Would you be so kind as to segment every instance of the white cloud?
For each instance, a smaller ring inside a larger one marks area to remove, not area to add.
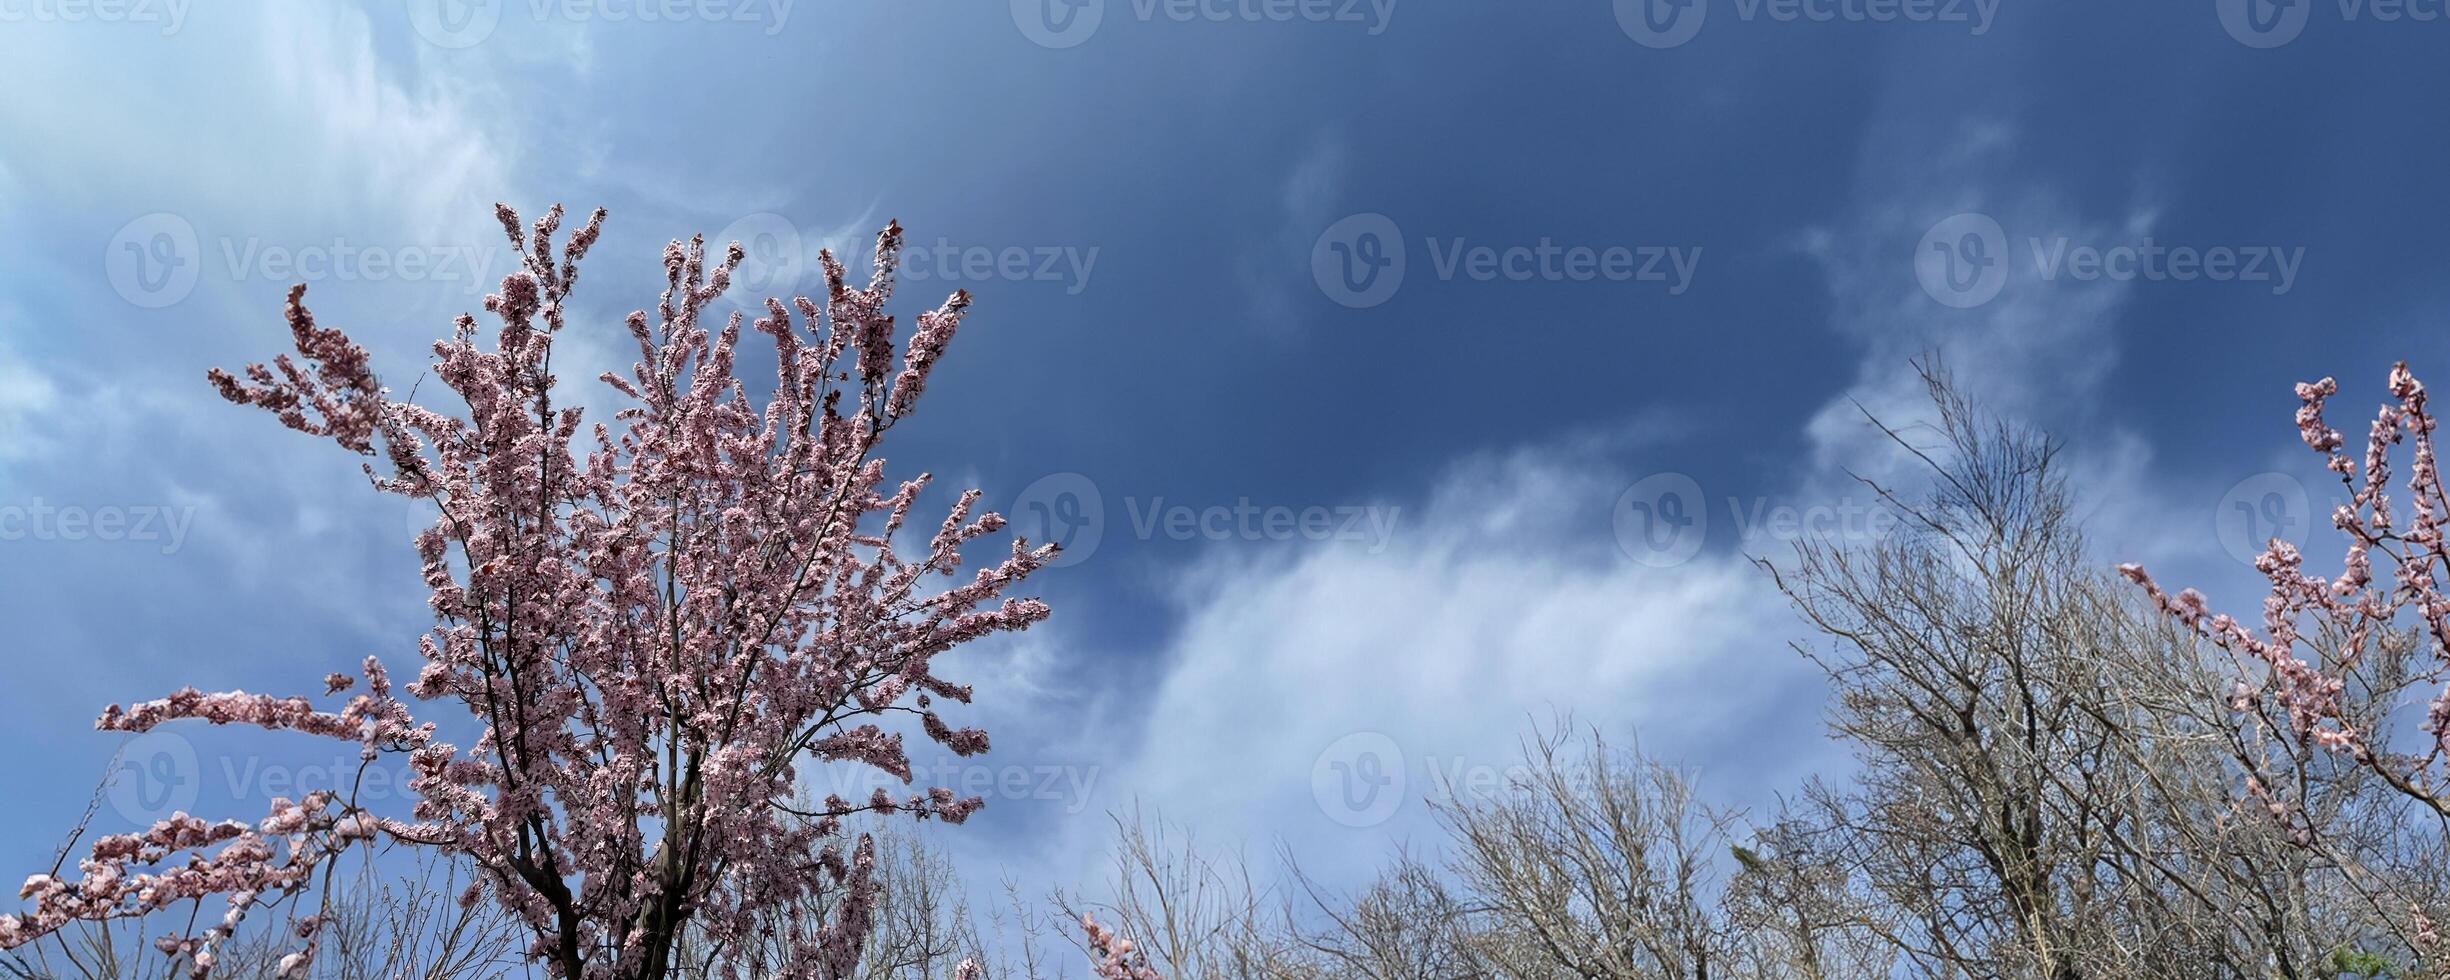
[[[1373,867],[1394,842],[1428,832],[1438,777],[1461,770],[1499,771],[1516,761],[1520,737],[1564,711],[1621,739],[1637,731],[1646,747],[1701,767],[1703,784],[1729,799],[1757,803],[1816,769],[1843,763],[1816,732],[1818,674],[1786,645],[1801,627],[1762,573],[1734,555],[1708,553],[1674,568],[1649,568],[1616,551],[1606,508],[1628,483],[1623,466],[1587,441],[1468,460],[1441,480],[1418,517],[1406,512],[1388,548],[1325,544],[1283,553],[1222,553],[1183,575],[1180,628],[1161,656],[1170,669],[1151,695],[1137,746],[1118,763],[1104,802],[1134,801],[1190,824],[1210,841],[1265,846],[1281,837],[1329,882]],[[1317,798],[1314,778],[1340,779],[1330,747],[1354,733],[1383,734],[1402,756],[1401,801],[1382,820]],[[1764,727],[1764,707],[1773,703],[1787,723]],[[1093,822],[1073,832],[1102,833]]]
[[[1286,553],[1220,555],[1181,576],[1179,630],[1160,655],[1168,670],[1146,710],[1146,725],[1107,799],[1135,798],[1225,840],[1285,839],[1332,882],[1365,872],[1398,840],[1425,835],[1433,770],[1507,765],[1529,726],[1562,711],[1617,734],[1633,728],[1651,752],[1698,767],[1705,796],[1759,807],[1809,774],[1850,764],[1819,724],[1823,678],[1788,645],[1815,639],[1763,573],[1738,556],[1711,550],[1676,568],[1651,569],[1617,555],[1603,507],[1628,485],[1628,446],[1582,441],[1466,460],[1450,472],[1384,553],[1323,544]],[[1880,174],[1838,226],[1805,230],[1798,243],[1825,265],[1836,313],[1831,327],[1861,343],[1861,359],[1843,393],[1800,421],[1812,453],[1773,491],[1804,501],[1863,497],[1855,473],[1911,487],[1916,464],[1863,421],[1863,410],[1908,428],[1931,415],[1911,360],[1934,350],[1984,406],[2020,420],[2108,429],[2084,451],[2065,457],[2082,500],[2109,502],[2113,528],[2166,524],[2170,512],[2148,486],[2148,446],[2087,413],[2118,347],[2110,329],[2128,296],[2124,282],[2036,281],[2027,262],[1999,297],[1970,312],[1940,305],[1917,285],[1910,247],[1932,223],[1960,211],[1985,211],[2016,233],[2091,240],[2144,234],[2151,209],[2102,226],[2041,191],[1998,192],[2017,140],[2009,126],[1970,124],[1924,152],[1869,140],[1866,169]],[[1337,822],[1312,794],[1324,751],[1352,732],[1384,733],[1405,756],[1407,803],[1383,824],[1357,831]],[[1295,169],[1286,202],[1316,201],[1335,156],[1315,154]]]

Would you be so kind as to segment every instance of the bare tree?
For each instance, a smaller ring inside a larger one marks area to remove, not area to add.
[[[1476,798],[1450,788],[1437,809],[1457,848],[1452,862],[1469,900],[1483,917],[1479,946],[1494,975],[1513,977],[1706,978],[1726,966],[1732,948],[1726,924],[1716,907],[1716,889],[1727,847],[1728,816],[1700,805],[1683,773],[1636,752],[1616,750],[1594,731],[1577,751],[1568,751],[1570,723],[1529,738],[1523,768],[1497,795]]]
[[[953,977],[962,961],[985,962],[986,956],[961,881],[950,860],[934,850],[920,832],[906,829],[879,835],[880,892],[875,928],[863,952],[859,976],[876,980],[942,980]]]
[[[1934,366],[1924,370],[1937,421],[1911,430],[1880,429],[1925,466],[1932,488],[1921,495],[1874,487],[1904,520],[1897,539],[1858,547],[1806,540],[1789,568],[1762,562],[1811,623],[1835,642],[1825,656],[1805,648],[1834,681],[1833,733],[1856,745],[1864,766],[1856,786],[1814,786],[1790,812],[1829,841],[1811,860],[1836,862],[1875,903],[1861,926],[1885,938],[1918,975],[1988,977],[2315,977],[2366,948],[2373,909],[2356,907],[2335,864],[2306,857],[2239,803],[2241,746],[2227,735],[2225,682],[2195,645],[2121,590],[2090,558],[2048,438],[1985,416]],[[2369,819],[2372,796],[2358,779],[2308,771],[2324,825],[2346,834]]]
[[[1877,905],[1858,891],[1817,827],[1786,820],[1755,831],[1749,844],[1731,845],[1730,852],[1738,867],[1720,899],[1734,943],[1737,976],[1807,980],[1889,976],[1896,956],[1882,932]]]
[[[1052,903],[1070,920],[1091,913],[1133,939],[1161,973],[1176,980],[1234,980],[1304,975],[1299,955],[1277,927],[1281,910],[1271,890],[1258,884],[1239,853],[1208,854],[1189,830],[1160,816],[1150,820],[1135,811],[1129,818],[1114,814],[1116,852],[1103,901],[1089,901],[1078,893],[1056,892]]]
[[[1305,976],[1362,977],[1410,980],[1464,980],[1492,975],[1487,938],[1479,929],[1483,917],[1456,891],[1440,867],[1405,850],[1400,850],[1371,883],[1349,898],[1335,894],[1303,874],[1287,852],[1285,863],[1290,877],[1303,888],[1306,908],[1289,908],[1284,927],[1293,944],[1308,952]],[[1306,911],[1314,922],[1305,925],[1299,913]]]

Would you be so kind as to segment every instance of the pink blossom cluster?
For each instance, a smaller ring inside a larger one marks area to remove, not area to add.
[[[890,299],[901,228],[879,234],[873,276],[856,286],[831,253],[822,255],[826,301],[766,299],[762,318],[707,320],[744,256],[737,242],[712,259],[699,238],[665,246],[660,302],[625,319],[639,357],[627,373],[600,376],[630,404],[594,423],[558,400],[553,356],[582,258],[602,232],[600,209],[555,252],[559,206],[528,227],[505,205],[496,212],[522,264],[484,304],[497,323],[486,346],[471,315],[434,346],[433,374],[462,404],[448,412],[394,397],[347,334],[318,326],[296,286],[286,309],[297,357],[209,376],[221,394],[364,456],[378,489],[432,502],[439,516],[414,539],[436,624],[418,643],[424,666],[405,690],[419,699],[460,704],[476,737],[460,747],[413,720],[371,658],[368,691],[332,712],[300,698],[188,691],[103,714],[101,727],[135,732],[178,719],[301,731],[407,755],[415,801],[409,821],[377,819],[322,794],[249,830],[157,826],[160,843],[98,847],[78,883],[40,879],[30,916],[0,920],[0,948],[28,943],[73,921],[131,916],[203,894],[228,896],[234,914],[305,882],[306,870],[359,841],[436,848],[474,862],[493,896],[533,931],[531,953],[553,976],[662,977],[685,930],[717,949],[779,939],[792,953],[772,976],[846,977],[871,927],[876,895],[873,843],[844,826],[854,814],[895,812],[959,822],[981,805],[941,787],[805,802],[803,765],[864,764],[912,780],[902,738],[911,730],[965,756],[987,751],[987,735],[943,716],[973,693],[937,673],[937,657],[962,643],[1042,621],[1045,604],[1004,594],[1055,555],[1016,538],[999,558],[964,575],[963,550],[1005,524],[966,491],[917,549],[900,534],[930,478],[888,483],[877,450],[885,433],[910,413],[970,303],[966,292],[923,314],[897,365]],[[777,374],[760,396],[733,369],[745,325],[772,342]],[[777,938],[759,933],[767,912],[826,897],[832,911]],[[222,849],[174,870],[135,872],[201,844]],[[219,935],[180,943],[202,974]],[[311,929],[290,965],[312,962]],[[327,694],[354,686],[333,674]]]
[[[0,947],[16,947],[74,922],[134,919],[192,902],[200,912],[208,898],[221,897],[222,914],[194,934],[168,932],[154,939],[155,949],[185,959],[190,977],[210,976],[222,945],[252,912],[284,905],[310,885],[317,869],[356,834],[358,814],[336,810],[330,791],[317,791],[302,801],[275,799],[267,816],[255,826],[235,821],[210,823],[181,811],[141,832],[101,837],[79,866],[81,877],[73,881],[49,873],[27,879],[19,896],[34,901],[35,911],[29,916],[0,916]],[[292,928],[310,944],[283,970],[302,969],[311,961],[313,941],[323,921],[319,914],[292,918]]]
[[[2435,418],[2428,410],[2426,389],[2401,362],[2389,373],[2390,402],[2381,406],[2371,424],[2361,460],[2347,455],[2345,438],[2325,422],[2324,405],[2339,389],[2333,378],[2297,385],[2296,422],[2301,438],[2343,482],[2348,498],[2332,512],[2332,524],[2347,538],[2341,572],[2331,579],[2307,572],[2297,547],[2275,538],[2254,564],[2270,583],[2258,632],[2226,614],[2213,614],[2205,597],[2191,588],[2170,596],[2137,564],[2119,567],[2179,624],[2258,668],[2236,684],[2231,707],[2251,720],[2273,711],[2289,735],[2326,751],[2344,753],[2411,796],[2450,813],[2444,783],[2450,768],[2450,687],[2435,693],[2421,727],[2426,744],[2415,753],[2393,752],[2387,734],[2363,730],[2350,719],[2343,700],[2351,673],[2404,618],[2412,620],[2430,655],[2416,665],[2419,680],[2441,683],[2450,678],[2450,599],[2441,585],[2450,554],[2443,532],[2450,510],[2434,446]],[[2393,510],[2390,455],[2402,442],[2414,445],[2404,484],[2405,519]],[[2284,818],[2289,806],[2270,791],[2271,780],[2249,780],[2249,796]],[[2377,554],[2390,562],[2393,580],[2377,585],[2372,564]]]
[[[1100,980],[1163,980],[1162,976],[1150,965],[1145,955],[1139,952],[1132,941],[1117,934],[1096,922],[1092,915],[1083,914],[1080,924],[1085,934],[1095,973]]]

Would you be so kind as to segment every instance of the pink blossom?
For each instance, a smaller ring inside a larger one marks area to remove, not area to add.
[[[2235,656],[2247,667],[2228,698],[2247,726],[2264,726],[2264,706],[2277,710],[2278,728],[2304,746],[2344,755],[2381,773],[2385,782],[2442,812],[2450,812],[2450,801],[2437,789],[2450,779],[2450,687],[2433,697],[2420,728],[2429,744],[2416,753],[2390,751],[2352,720],[2346,699],[2350,677],[2385,634],[2406,624],[2424,641],[2415,677],[2438,682],[2450,673],[2450,598],[2441,585],[2450,557],[2443,530],[2450,508],[2433,442],[2435,425],[2424,386],[2400,362],[2388,375],[2390,397],[2374,416],[2361,461],[2343,453],[2344,439],[2324,421],[2325,402],[2339,390],[2332,378],[2297,385],[2299,437],[2339,476],[2347,501],[2333,510],[2332,523],[2345,539],[2341,573],[2333,580],[2305,571],[2305,557],[2288,541],[2274,539],[2254,564],[2269,583],[2259,632],[2230,616],[2209,614],[2208,603],[2191,589],[2171,598],[2139,565],[2121,565],[2119,570],[2177,623]],[[2248,778],[2247,795],[2286,823],[2294,808],[2271,788],[2289,783],[2284,779]],[[2403,525],[2393,509],[2391,455],[2403,442],[2414,446],[2402,487],[2410,510]],[[2392,565],[2390,586],[2376,586],[2374,565],[2377,555]]]
[[[865,812],[962,821],[982,803],[938,787],[807,806],[797,785],[802,766],[830,763],[875,767],[909,782],[906,729],[965,755],[987,750],[987,734],[944,721],[938,701],[968,704],[972,690],[937,674],[937,656],[965,642],[1043,621],[1046,604],[1005,594],[1055,555],[1021,540],[964,576],[963,549],[1004,526],[965,492],[921,548],[899,534],[929,477],[888,484],[878,450],[885,432],[911,412],[971,303],[966,292],[921,315],[896,373],[890,299],[901,228],[879,234],[874,276],[856,289],[827,252],[825,301],[768,299],[754,327],[775,345],[777,374],[762,400],[733,370],[743,317],[705,318],[745,255],[736,242],[711,263],[702,239],[665,246],[660,301],[624,320],[638,357],[627,373],[601,377],[626,404],[613,418],[590,421],[559,397],[552,361],[582,258],[601,235],[600,209],[555,252],[559,206],[528,227],[505,205],[496,214],[522,264],[483,305],[498,324],[487,347],[472,315],[433,345],[432,378],[461,404],[447,411],[396,399],[346,332],[319,326],[296,286],[285,308],[296,356],[207,376],[221,395],[362,456],[379,490],[429,501],[439,516],[414,541],[435,625],[420,641],[414,698],[460,706],[477,738],[465,747],[443,742],[398,699],[380,660],[362,662],[365,692],[333,705],[296,697],[191,690],[102,712],[98,728],[136,733],[179,720],[297,731],[406,757],[414,800],[408,820],[367,813],[334,788],[276,804],[257,825],[176,816],[142,833],[98,839],[76,882],[39,874],[25,885],[32,912],[0,918],[0,949],[23,945],[77,921],[137,918],[179,902],[221,896],[227,914],[198,934],[159,937],[199,977],[251,908],[299,899],[334,855],[360,844],[432,848],[473,862],[492,898],[530,927],[532,957],[562,978],[666,976],[676,938],[693,926],[715,946],[743,946],[760,912],[831,894],[832,912],[775,976],[847,977],[873,924],[874,844],[843,822]],[[322,917],[309,916],[282,974],[309,970]],[[337,698],[355,682],[332,673],[324,697]]]

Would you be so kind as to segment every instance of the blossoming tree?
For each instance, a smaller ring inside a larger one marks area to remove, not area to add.
[[[961,756],[986,751],[988,736],[939,715],[972,691],[937,674],[937,656],[966,641],[1043,620],[1045,604],[1004,594],[1055,553],[1018,540],[996,561],[961,578],[962,549],[1005,523],[967,491],[915,550],[900,533],[928,478],[888,484],[877,449],[885,433],[910,414],[970,303],[965,292],[922,314],[898,358],[890,298],[900,228],[880,233],[872,279],[856,288],[831,253],[822,256],[826,301],[767,302],[752,326],[771,340],[778,370],[763,398],[733,372],[743,315],[705,321],[744,255],[738,242],[710,263],[701,240],[666,245],[661,302],[626,319],[640,358],[628,374],[601,376],[627,403],[609,423],[557,402],[552,357],[582,259],[601,233],[601,209],[555,251],[559,206],[527,228],[506,205],[497,214],[522,264],[484,304],[498,323],[488,350],[471,315],[434,346],[436,377],[465,403],[451,414],[394,397],[347,334],[318,325],[294,287],[285,310],[298,355],[209,377],[222,396],[361,455],[378,490],[431,501],[439,516],[415,538],[437,625],[421,640],[422,672],[399,689],[372,656],[355,677],[330,674],[325,699],[187,690],[101,714],[98,728],[139,733],[176,720],[249,725],[355,742],[364,761],[404,754],[415,804],[406,816],[369,812],[344,784],[277,801],[260,822],[211,822],[181,813],[139,832],[99,838],[76,878],[38,874],[25,884],[29,913],[0,918],[0,949],[32,943],[69,925],[189,908],[155,943],[192,977],[211,974],[219,948],[248,917],[279,918],[297,937],[284,976],[312,968],[334,856],[355,845],[429,848],[473,863],[484,881],[461,900],[501,902],[534,936],[528,954],[561,978],[665,976],[681,941],[758,951],[718,960],[736,976],[841,977],[855,964],[875,899],[873,843],[844,826],[857,813],[898,813],[959,823],[982,803],[939,788],[812,801],[797,786],[803,765],[867,765],[911,782],[902,734],[913,729]],[[460,704],[475,736],[463,748],[413,714],[400,689],[420,700]],[[750,936],[763,910],[828,895],[830,912],[778,936]]]
[[[2344,558],[2336,578],[2308,572],[2297,546],[2275,537],[2254,564],[2269,582],[2259,632],[2231,615],[2213,613],[2205,596],[2191,588],[2170,596],[2136,563],[2119,568],[2180,626],[2236,657],[2243,667],[2228,701],[2245,734],[2238,754],[2247,795],[2286,827],[2299,846],[2329,855],[2365,894],[2406,899],[2401,938],[2423,958],[2446,956],[2429,906],[2439,902],[2437,886],[2383,880],[2327,836],[2307,805],[2312,785],[2340,778],[2326,771],[2335,762],[2359,778],[2378,779],[2414,811],[2380,819],[2429,823],[2450,819],[2450,596],[2443,584],[2450,571],[2450,505],[2433,440],[2439,420],[2429,411],[2427,390],[2401,362],[2388,375],[2389,401],[2380,406],[2369,428],[2361,461],[2348,455],[2343,435],[2324,421],[2325,404],[2339,390],[2334,378],[2296,385],[2298,434],[2341,480],[2345,496],[2330,521],[2345,539]],[[2404,442],[2413,448],[2402,497],[2394,501],[2390,455]],[[2390,582],[2375,581],[2376,556],[2389,565]],[[2398,709],[2412,701],[2425,703],[2420,721]]]

